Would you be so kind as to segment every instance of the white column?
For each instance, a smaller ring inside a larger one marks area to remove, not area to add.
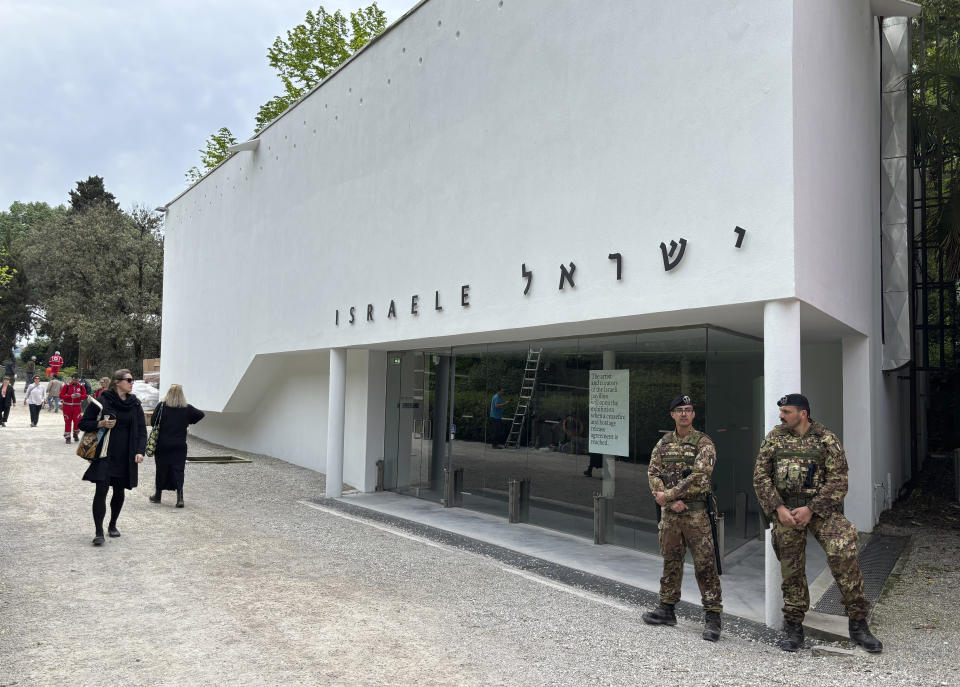
[[[870,341],[866,336],[849,336],[842,339],[843,426],[845,430],[841,439],[848,462],[848,493],[845,500],[845,514],[860,531],[871,531],[874,525],[872,463],[872,441],[874,434],[872,423],[873,388],[871,384]],[[857,429],[848,432],[846,428]]]
[[[344,431],[346,384],[346,370],[347,354],[346,349],[331,349],[328,394],[328,409],[326,467],[326,497],[337,498],[342,495],[344,447]]]
[[[764,303],[764,410],[765,430],[779,423],[779,410],[776,400],[789,393],[801,393],[801,361],[800,306],[799,301],[792,299],[780,301],[772,301]],[[782,599],[780,566],[771,544],[771,529],[766,529],[765,535],[765,622],[770,627],[779,627],[782,621]]]

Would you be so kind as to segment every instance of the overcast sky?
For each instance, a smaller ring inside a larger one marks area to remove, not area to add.
[[[186,187],[184,172],[199,161],[199,150],[214,131],[226,125],[240,141],[252,135],[258,106],[281,92],[281,85],[265,56],[275,37],[302,22],[308,9],[342,10],[346,14],[373,1],[305,0],[0,0],[0,210],[7,210],[13,201],[44,201],[52,205],[65,204],[77,181],[99,174],[125,210],[137,202],[153,208],[170,201]],[[417,0],[377,0],[392,24]]]

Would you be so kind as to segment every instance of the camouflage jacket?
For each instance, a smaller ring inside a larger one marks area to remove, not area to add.
[[[692,428],[688,435],[681,439],[672,431],[665,434],[658,442],[652,450],[648,473],[649,486],[652,492],[663,491],[668,502],[701,499],[712,492],[712,472],[717,457],[713,441],[704,433]],[[688,469],[690,474],[682,476]]]
[[[848,466],[844,451],[836,435],[819,422],[814,422],[802,437],[792,430],[779,426],[770,431],[762,442],[755,466],[753,483],[760,505],[764,513],[773,518],[778,506],[804,501],[813,512],[822,517],[842,509],[843,501],[848,488]]]

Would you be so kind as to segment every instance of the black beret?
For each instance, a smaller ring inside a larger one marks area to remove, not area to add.
[[[780,398],[777,402],[777,406],[794,406],[799,408],[806,409],[809,413],[810,409],[808,400],[804,395],[797,393],[788,394]]]
[[[690,396],[686,395],[682,395],[673,399],[670,404],[670,411],[681,405],[692,405],[692,401]]]

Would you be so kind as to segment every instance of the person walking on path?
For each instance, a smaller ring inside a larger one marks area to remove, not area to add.
[[[28,385],[24,402],[24,406],[29,404],[31,423],[31,427],[36,427],[38,423],[39,415],[44,403],[45,396],[45,392],[40,380],[39,375],[34,375],[32,383]]]
[[[158,428],[158,434],[155,458],[156,464],[156,492],[148,499],[154,503],[161,503],[162,490],[175,490],[177,494],[176,508],[184,508],[183,491],[184,475],[187,452],[187,427],[203,419],[204,413],[188,404],[181,385],[172,384],[163,400],[155,409],[152,415],[151,424]]]
[[[5,376],[9,378],[11,385],[15,380],[15,364],[12,359],[8,359],[5,365],[4,372]]]
[[[53,412],[59,412],[60,408],[60,399],[59,395],[62,388],[63,384],[58,375],[55,374],[53,378],[48,383],[46,393],[48,404],[48,411]]]
[[[25,393],[27,388],[31,383],[35,373],[36,365],[36,356],[32,356],[30,360],[26,363],[25,370],[26,374],[25,381]]]
[[[87,394],[85,387],[79,381],[79,375],[74,373],[69,384],[64,385],[60,392],[60,398],[62,402],[64,420],[65,424],[64,437],[67,444],[71,443],[71,431],[74,442],[79,440],[79,423],[82,413],[82,401],[86,400]]]
[[[49,366],[52,370],[52,374],[55,376],[59,374],[64,362],[61,356],[59,351],[55,351],[55,354],[49,358]]]
[[[5,426],[9,416],[10,409],[16,402],[13,379],[8,376],[3,378],[2,383],[0,383],[0,426]]]
[[[95,399],[99,399],[101,394],[108,389],[110,382],[110,377],[102,377],[99,381],[99,388],[95,391],[93,395]]]
[[[857,552],[857,532],[855,526],[842,514],[843,502],[848,489],[848,465],[844,451],[837,436],[822,424],[811,419],[808,399],[798,392],[781,397],[778,402],[781,425],[770,431],[762,443],[756,461],[753,482],[762,511],[773,525],[772,544],[781,565],[785,640],[780,643],[783,650],[793,652],[802,647],[804,636],[802,623],[810,604],[805,568],[805,553],[808,530],[825,550],[829,567],[839,589],[847,612],[850,638],[870,653],[882,652],[882,643],[871,633],[866,620],[869,608]]]
[[[690,396],[682,395],[671,401],[670,412],[676,429],[664,435],[653,448],[648,471],[649,487],[662,512],[659,528],[660,551],[664,559],[658,607],[642,615],[643,622],[653,625],[676,625],[675,606],[681,595],[681,587],[686,549],[690,548],[705,615],[705,625],[702,638],[709,641],[718,641],[721,630],[722,593],[714,552],[714,542],[705,500],[713,498],[711,477],[716,460],[715,446],[709,437],[691,426],[695,415]]]
[[[99,439],[98,456],[103,449],[104,439],[108,436],[106,454],[91,463],[81,479],[96,484],[92,508],[95,531],[94,546],[101,546],[104,542],[103,522],[106,512],[106,496],[109,489],[113,489],[110,505],[111,513],[107,531],[110,537],[120,537],[117,521],[125,499],[124,489],[134,489],[138,483],[138,465],[143,461],[146,443],[146,434],[144,414],[140,401],[132,392],[133,378],[129,370],[119,369],[113,375],[108,390],[103,393],[99,400],[103,408],[91,403],[79,423],[82,430],[92,432],[101,429],[110,430]]]

